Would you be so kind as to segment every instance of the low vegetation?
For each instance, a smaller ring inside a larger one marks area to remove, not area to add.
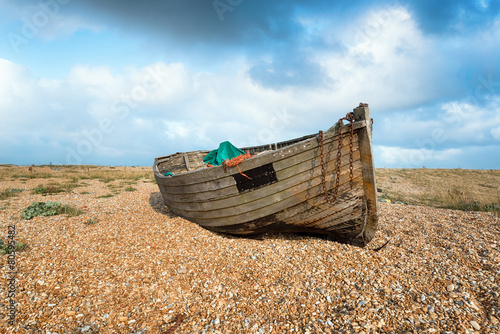
[[[470,211],[481,211],[492,212],[500,215],[500,170],[476,170],[454,169],[377,169],[376,174],[379,199],[386,201],[411,204]]]
[[[19,193],[23,191],[23,189],[20,189],[12,188],[10,189],[5,189],[4,191],[0,192],[0,200],[4,200],[9,198],[17,196],[18,194]]]
[[[99,221],[96,217],[92,217],[94,218],[91,218],[84,222],[84,224],[89,225],[93,225],[98,223]]]
[[[109,198],[114,196],[116,195],[112,194],[108,193],[110,194],[102,195],[95,198]]]
[[[29,220],[37,216],[51,216],[61,214],[65,214],[70,217],[78,216],[84,212],[80,209],[66,204],[62,204],[59,202],[34,202],[29,206],[22,211],[22,219]]]

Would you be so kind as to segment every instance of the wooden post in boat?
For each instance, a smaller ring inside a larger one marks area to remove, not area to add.
[[[360,130],[358,134],[359,146],[361,158],[363,181],[365,194],[367,205],[367,219],[366,224],[361,235],[363,238],[369,240],[373,238],[376,230],[378,221],[377,212],[377,197],[376,188],[375,169],[373,163],[372,138],[372,125],[373,121],[370,116],[368,104],[362,103],[357,107],[353,109],[354,113],[355,121],[366,121],[366,127]]]
[[[183,154],[184,159],[187,172],[188,171],[192,170],[191,169],[188,156],[187,154]]]

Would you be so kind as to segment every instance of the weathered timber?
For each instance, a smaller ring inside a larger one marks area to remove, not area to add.
[[[243,235],[280,232],[305,232],[326,234],[336,240],[362,246],[366,245],[373,237],[377,227],[376,187],[372,151],[372,122],[367,105],[362,104],[353,111],[354,123],[341,126],[343,138],[339,138],[339,128],[333,126],[323,134],[323,160],[318,135],[310,135],[282,142],[245,148],[242,149],[256,155],[243,161],[236,167],[205,167],[201,159],[210,151],[197,151],[173,154],[156,158],[153,168],[156,180],[165,203],[172,212],[213,231]],[[329,197],[333,195],[337,186],[338,198],[332,203],[327,201],[323,188],[323,182]],[[338,150],[343,157],[337,162]],[[174,176],[163,176],[167,172],[172,172]],[[351,124],[353,131],[352,138],[350,132]]]

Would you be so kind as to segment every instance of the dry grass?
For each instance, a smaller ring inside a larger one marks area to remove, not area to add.
[[[102,182],[107,183],[118,189],[124,188],[133,184],[140,180],[150,182],[154,182],[154,177],[150,167],[133,167],[83,166],[33,166],[33,172],[29,171],[27,166],[0,165],[0,181],[19,181],[23,184],[30,180],[46,180],[50,183],[46,185],[39,185],[38,193],[47,193],[72,192],[74,188],[86,185],[84,180],[98,180]]]
[[[491,211],[500,214],[500,170],[477,170],[455,169],[376,169],[377,187],[382,190],[378,197],[388,199],[394,202],[399,201],[414,204],[472,211]]]
[[[152,182],[153,178],[153,174],[150,167],[116,167],[83,165],[81,166],[33,166],[33,172],[29,171],[27,166],[22,166],[0,165],[0,180],[14,180],[18,179],[24,181],[31,179],[50,179],[55,178],[60,179],[64,179],[68,182],[78,183],[81,180],[99,180],[106,183],[118,180],[138,181],[145,178]]]

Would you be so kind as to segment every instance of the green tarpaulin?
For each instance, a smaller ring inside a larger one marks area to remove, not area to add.
[[[214,166],[218,166],[221,165],[222,161],[234,158],[243,154],[246,154],[246,152],[234,146],[228,141],[220,143],[219,148],[211,151],[203,158],[203,162],[210,164]]]

